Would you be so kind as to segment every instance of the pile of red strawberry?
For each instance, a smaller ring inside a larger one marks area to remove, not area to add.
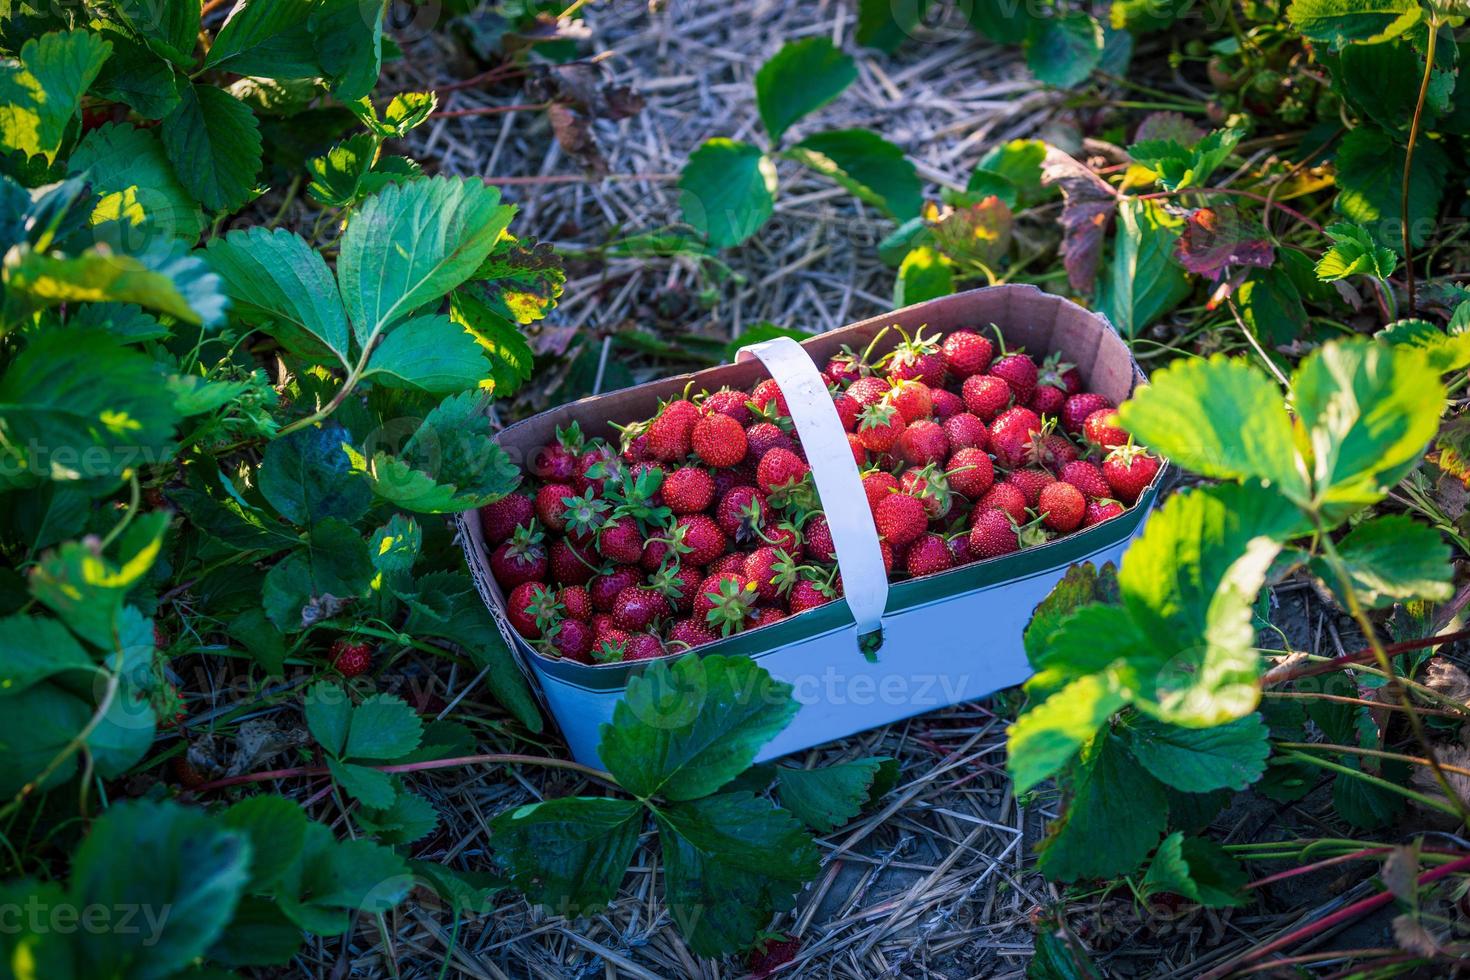
[[[507,595],[513,628],[548,655],[589,663],[635,661],[675,653],[821,605],[843,594],[831,536],[780,388],[769,378],[749,392],[725,389],[672,399],[652,419],[620,427],[621,445],[584,437],[575,423],[535,455],[528,469],[535,485],[480,510],[493,573]],[[1078,370],[1053,355],[1040,362],[976,331],[958,330],[937,341],[918,332],[875,361],[845,349],[822,371],[859,467],[890,578],[917,577],[1017,551],[1118,516],[1141,495],[1161,465],[1118,428],[1112,402],[1085,390]]]

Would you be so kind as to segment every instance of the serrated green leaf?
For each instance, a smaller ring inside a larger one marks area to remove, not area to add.
[[[951,294],[955,291],[953,263],[936,248],[929,246],[921,246],[908,252],[900,263],[894,286],[894,305],[900,308]]]
[[[1443,375],[1470,365],[1470,331],[1455,331],[1453,322],[1450,330],[1446,331],[1424,320],[1411,318],[1397,321],[1380,330],[1375,336],[1395,346],[1405,346],[1423,351],[1434,369]]]
[[[871,130],[856,128],[818,132],[802,140],[787,151],[787,155],[816,172],[833,179],[861,199],[877,207],[896,220],[903,220],[917,215],[923,202],[921,184],[914,167],[900,149]]]
[[[386,387],[408,387],[436,394],[448,394],[476,387],[490,372],[490,367],[474,337],[460,325],[439,313],[417,317],[396,327],[373,351],[363,375]]]
[[[875,798],[874,790],[880,787],[879,775],[885,766],[896,770],[896,761],[887,757],[871,757],[810,769],[781,766],[776,768],[776,786],[782,807],[794,814],[813,830],[823,834],[830,833],[847,823]]]
[[[654,810],[663,850],[666,897],[672,915],[696,955],[715,957],[748,946],[776,912],[791,909],[797,892],[819,871],[819,856],[811,837],[794,817],[747,792],[728,793],[662,806]]]
[[[1069,786],[1070,798],[1060,818],[1048,826],[1047,835],[1039,848],[1038,869],[1050,879],[1070,882],[1082,878],[1107,878],[1134,870],[1159,841],[1167,823],[1167,801],[1162,785],[1134,763],[1119,737],[1106,732],[1089,745]]]
[[[1154,202],[1123,199],[1118,202],[1118,234],[1107,274],[1102,280],[1096,306],[1125,337],[1133,338],[1180,303],[1190,292],[1191,286],[1184,272],[1172,259],[1179,236],[1180,221],[1170,216]]]
[[[1218,845],[1206,839],[1184,836],[1182,832],[1177,832],[1165,838],[1156,851],[1143,881],[1143,893],[1149,895],[1164,892],[1172,893],[1209,908],[1221,908],[1243,905],[1246,901],[1239,892],[1247,879],[1245,872],[1234,859]]]
[[[309,24],[314,4],[306,2],[281,3],[274,0],[239,0],[216,35],[204,62],[204,67],[224,70],[241,75],[257,75],[275,78],[308,78],[322,74]]]
[[[1421,141],[1416,147],[1410,176],[1408,210],[1404,216],[1401,193],[1406,151],[1386,134],[1369,126],[1361,126],[1348,132],[1342,139],[1334,162],[1338,192],[1334,200],[1334,210],[1345,218],[1366,228],[1379,245],[1401,253],[1403,223],[1407,219],[1411,247],[1423,246],[1435,225],[1450,165],[1450,158],[1437,142]]]
[[[48,164],[54,162],[70,125],[78,113],[83,95],[98,75],[111,51],[111,45],[99,35],[83,30],[53,32],[27,40],[20,50],[18,59],[0,65],[0,149],[19,151],[27,156],[42,156]]]
[[[1193,471],[1216,479],[1259,480],[1266,486],[1303,503],[1312,496],[1295,443],[1282,391],[1264,372],[1243,359],[1217,355],[1209,360],[1180,359],[1158,373],[1118,409],[1123,425],[1143,445]],[[1189,418],[1192,424],[1181,427],[1179,419]]]
[[[1027,66],[1036,78],[1044,83],[1062,88],[1072,87],[1085,81],[1101,61],[1104,41],[1101,25],[1089,14],[1078,10],[1040,18],[1024,42]]]
[[[1208,728],[1183,728],[1144,717],[1130,720],[1123,733],[1130,751],[1144,769],[1165,784],[1188,793],[1205,793],[1224,788],[1243,790],[1264,774],[1270,749],[1268,730],[1257,713],[1219,726]]]
[[[624,698],[615,706],[612,723],[601,725],[600,759],[625,790],[644,799],[658,795],[671,800],[687,800],[712,793],[750,765],[761,747],[788,724],[800,705],[791,696],[791,686],[776,680],[749,658],[716,655],[704,657],[685,656],[669,663],[657,661],[629,681]]]
[[[125,124],[108,123],[87,133],[68,159],[68,174],[84,176],[99,197],[92,216],[92,224],[115,221],[170,237],[195,241],[205,228],[204,218],[193,198],[176,177],[160,141],[154,133]]]
[[[233,211],[247,203],[254,194],[262,162],[262,145],[258,122],[249,107],[223,90],[211,86],[195,84],[182,89],[179,103],[161,122],[162,141],[179,180],[208,211]]]
[[[690,156],[683,169],[679,182],[681,212],[685,221],[708,240],[715,249],[735,246],[747,240],[760,229],[773,213],[777,179],[775,164],[754,145],[723,138],[704,141]]]
[[[232,302],[234,315],[267,331],[291,351],[328,363],[334,360],[346,369],[349,365],[349,326],[337,282],[322,256],[301,237],[284,229],[269,230],[259,226],[244,230],[236,230],[212,240],[204,254],[211,267],[218,273]]]
[[[490,845],[510,880],[528,899],[559,915],[575,916],[597,911],[611,902],[626,874],[643,822],[643,806],[636,801],[606,798],[567,797],[508,809],[492,819]]]
[[[249,890],[266,891],[292,865],[304,847],[308,818],[298,803],[280,796],[265,794],[246,798],[232,805],[220,815],[223,826],[246,833],[251,843]]]
[[[1335,546],[1359,601],[1367,608],[1382,608],[1401,600],[1416,599],[1446,601],[1454,592],[1450,548],[1438,531],[1404,514],[1385,514],[1360,522]],[[1314,573],[1321,578],[1341,597],[1344,587],[1324,558],[1316,557],[1310,562]]]
[[[1127,697],[1114,676],[1109,673],[1079,677],[1052,694],[1042,703],[1029,707],[1007,731],[1008,768],[1018,794],[1024,793],[1065,766],[1096,734],[1114,712],[1126,705]]]
[[[251,846],[245,833],[229,829],[200,809],[171,803],[124,800],[113,804],[95,823],[74,855],[70,887],[71,900],[79,907],[170,909],[155,929],[117,930],[81,930],[76,938],[84,976],[167,977],[184,968],[207,950],[228,925],[249,877]]]
[[[1421,351],[1365,340],[1330,343],[1312,352],[1299,365],[1293,377],[1293,400],[1300,422],[1308,432],[1315,497],[1320,504],[1349,509],[1376,503],[1416,462],[1437,431],[1446,392],[1438,374]]]
[[[857,68],[852,58],[836,48],[828,38],[817,36],[787,43],[758,70],[755,79],[757,107],[766,130],[774,144],[778,143],[787,128],[799,119],[835,99],[857,78]]]
[[[319,426],[298,430],[267,445],[257,475],[260,492],[277,512],[294,524],[305,526],[329,518],[338,518],[348,523],[355,522],[366,512],[372,501],[369,487],[354,468],[350,451],[350,434],[338,423],[330,421]]]
[[[436,303],[471,276],[486,258],[516,210],[500,204],[499,192],[478,180],[437,177],[388,186],[363,203],[351,219],[343,239],[336,269],[343,297],[358,342],[365,347],[376,336],[429,303]]]
[[[1292,0],[1286,11],[1289,21],[1310,40],[1340,47],[1353,42],[1376,43],[1401,35],[1420,21],[1422,9],[1415,0]]]

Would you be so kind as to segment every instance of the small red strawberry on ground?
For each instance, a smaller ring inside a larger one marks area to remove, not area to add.
[[[745,428],[729,414],[715,413],[706,415],[695,424],[691,431],[691,445],[693,453],[710,467],[727,467],[736,465],[744,459],[748,450]]]
[[[478,509],[485,541],[491,545],[499,544],[509,538],[517,526],[528,523],[535,515],[535,506],[530,497],[517,491]]]
[[[691,648],[714,642],[720,637],[704,623],[691,617],[675,621],[668,629],[667,640],[672,648]]]
[[[1082,434],[1086,420],[1094,412],[1113,409],[1115,405],[1103,395],[1095,393],[1079,393],[1067,398],[1061,412],[1060,420],[1063,428],[1068,432],[1074,434]]]
[[[639,569],[626,565],[620,565],[592,578],[588,584],[588,592],[594,608],[600,612],[611,613],[614,607],[617,596],[623,589],[640,584],[642,579]]]
[[[880,403],[867,406],[861,412],[855,434],[865,449],[875,453],[885,452],[895,446],[902,435],[905,427],[901,416],[896,407],[885,403]]]
[[[949,453],[949,443],[942,426],[930,420],[919,420],[910,424],[905,428],[898,441],[898,451],[904,460],[914,466],[923,466],[933,463],[942,463]]]
[[[932,390],[920,380],[904,380],[896,383],[887,397],[888,403],[894,406],[905,423],[912,423],[918,420],[930,418],[933,410]]]
[[[491,553],[490,562],[492,573],[503,589],[512,589],[521,583],[544,580],[548,569],[547,554],[543,543],[545,538],[534,520],[530,524],[517,527],[509,540],[501,544]]]
[[[1055,530],[1065,533],[1076,529],[1081,523],[1085,515],[1086,499],[1080,490],[1071,484],[1064,482],[1052,482],[1042,488],[1036,508],[1043,518],[1045,524]]]
[[[704,514],[681,515],[677,520],[676,527],[684,527],[684,542],[690,549],[685,558],[686,562],[699,566],[707,566],[725,552],[728,542],[726,536],[711,518]]]
[[[754,423],[746,429],[747,447],[748,457],[756,462],[762,460],[767,453],[774,449],[792,450],[795,446],[795,442],[790,435],[783,431],[774,423],[764,421]]]
[[[922,467],[906,470],[900,480],[900,492],[916,497],[923,503],[930,520],[941,520],[949,514],[953,501],[953,493],[945,471],[936,463],[929,463]]]
[[[952,452],[965,448],[976,448],[982,450],[989,450],[989,430],[984,421],[974,414],[967,412],[960,412],[943,421],[942,427]]]
[[[1105,498],[1110,496],[1111,489],[1099,468],[1091,462],[1078,460],[1066,464],[1061,470],[1060,477],[1063,481],[1072,484],[1088,498]]]
[[[732,539],[742,542],[754,539],[759,536],[765,520],[765,494],[753,486],[742,485],[731,488],[722,495],[715,511],[715,519],[720,529]]]
[[[1042,421],[1036,413],[1027,408],[1017,406],[1006,410],[991,423],[991,450],[1002,467],[1012,468],[1022,465],[1026,459],[1032,439],[1042,431]]]
[[[892,473],[882,470],[872,470],[863,474],[862,479],[863,488],[871,510],[875,512],[882,501],[899,489],[899,480]]]
[[[1129,438],[1128,433],[1120,427],[1117,411],[1110,409],[1102,409],[1094,412],[1087,416],[1083,424],[1083,437],[1090,444],[1106,449],[1126,444]]]
[[[946,389],[933,389],[932,396],[933,415],[936,419],[942,422],[959,413],[966,411],[965,403],[959,395]]]
[[[684,399],[677,399],[667,403],[649,426],[647,433],[649,451],[654,459],[667,462],[680,461],[690,453],[692,430],[699,420],[700,412],[692,402]]]
[[[891,387],[890,383],[886,379],[878,377],[865,377],[857,380],[850,385],[846,393],[864,407],[879,403],[885,399]]]
[[[759,409],[769,410],[773,408],[778,415],[786,416],[790,415],[787,403],[778,383],[772,378],[768,378],[759,382],[753,389],[750,401]]]
[[[994,356],[994,347],[989,339],[973,331],[958,330],[947,335],[941,345],[941,352],[948,372],[953,378],[964,379],[985,371]]]
[[[895,547],[903,547],[917,538],[927,530],[928,515],[923,503],[916,497],[902,493],[892,493],[877,506],[875,521],[879,535]]]
[[[569,504],[563,502],[578,497],[569,484],[554,483],[545,485],[538,489],[535,499],[535,515],[545,527],[554,532],[564,532],[567,526],[566,513]]]
[[[972,501],[977,500],[990,489],[994,481],[994,467],[989,455],[979,448],[961,448],[952,454],[946,465],[946,474],[950,488]]]
[[[983,420],[991,421],[1007,409],[1012,400],[1012,390],[1004,380],[987,375],[975,375],[966,379],[962,387],[962,397],[969,411]]]
[[[980,559],[1000,556],[1014,552],[1020,548],[1015,526],[1010,515],[999,509],[977,510],[973,519],[969,537],[970,550]]]
[[[331,664],[345,679],[359,676],[371,669],[372,659],[371,647],[365,643],[354,643],[344,639],[338,639],[332,645],[330,650]]]
[[[1146,450],[1130,443],[1113,448],[1104,460],[1102,471],[1116,498],[1126,504],[1134,503],[1159,471],[1160,463],[1158,459],[1148,454]]]
[[[1106,498],[1089,500],[1086,505],[1082,527],[1086,528],[1102,522],[1122,515],[1125,511],[1124,506],[1118,501]]]
[[[728,416],[743,428],[751,423],[753,417],[748,405],[749,397],[745,392],[727,388],[723,388],[710,394],[701,402],[700,407],[706,416],[717,414]]]
[[[757,481],[760,489],[768,495],[781,491],[789,491],[804,479],[810,471],[810,467],[792,450],[777,448],[769,451],[761,459],[757,469]]]
[[[684,466],[672,471],[664,480],[661,491],[664,502],[675,514],[691,514],[705,511],[713,502],[714,482],[708,471],[696,466]]]
[[[835,546],[828,520],[824,514],[818,513],[808,518],[803,528],[807,556],[812,560],[823,563],[830,563],[836,560]]]
[[[1026,520],[1027,499],[1023,491],[1010,482],[1003,481],[993,485],[980,499],[975,512],[981,512],[991,509],[999,509],[1019,523]]]
[[[917,577],[947,570],[953,567],[953,556],[944,538],[938,534],[926,533],[911,544],[905,556],[905,569],[910,576]]]
[[[620,591],[616,597],[612,612],[614,623],[617,627],[631,632],[646,630],[658,620],[669,615],[671,610],[668,602],[661,593],[643,586],[633,586]]]

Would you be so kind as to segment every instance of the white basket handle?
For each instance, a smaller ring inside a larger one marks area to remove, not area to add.
[[[783,336],[739,349],[736,363],[758,357],[778,384],[805,451],[831,532],[843,582],[844,598],[854,618],[859,636],[880,629],[889,587],[878,538],[860,475],[834,402],[815,364],[799,343]]]

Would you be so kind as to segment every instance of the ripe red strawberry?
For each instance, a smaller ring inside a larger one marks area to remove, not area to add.
[[[904,430],[904,423],[900,414],[894,406],[883,402],[865,407],[861,413],[855,434],[860,442],[867,450],[877,453],[886,452],[897,443]]]
[[[883,400],[889,392],[891,385],[886,379],[873,376],[858,379],[849,386],[846,393],[864,407],[877,403]]]
[[[895,407],[905,423],[911,423],[920,419],[926,419],[931,416],[933,409],[933,401],[931,389],[921,381],[911,380],[903,380],[896,383],[887,397],[888,402]]]
[[[1086,505],[1082,526],[1085,528],[1122,515],[1125,509],[1122,504],[1115,500],[1109,499],[1102,499],[1098,500],[1089,500]]]
[[[1067,397],[1064,391],[1060,388],[1040,383],[1035,389],[1027,405],[1034,411],[1042,415],[1055,415],[1062,409]]]
[[[991,423],[991,449],[996,459],[1003,467],[1012,468],[1022,465],[1026,458],[1033,436],[1042,430],[1042,421],[1031,409],[1018,406],[1006,410]]]
[[[1042,489],[1055,479],[1051,474],[1039,469],[1015,469],[1005,480],[1018,488],[1024,496],[1028,507],[1036,508]]]
[[[726,536],[709,516],[703,514],[681,515],[676,522],[676,527],[684,527],[684,542],[691,549],[685,556],[685,562],[698,566],[707,566],[724,553],[728,542]]]
[[[781,490],[788,490],[803,479],[810,471],[809,466],[790,449],[774,448],[767,452],[761,459],[757,469],[757,481],[761,490],[768,494]]]
[[[1117,411],[1110,409],[1102,409],[1088,415],[1083,424],[1083,435],[1088,443],[1107,449],[1127,443],[1129,437],[1127,432],[1119,426]]]
[[[353,643],[345,639],[339,639],[332,644],[330,651],[331,663],[344,678],[356,677],[371,669],[372,657],[371,647],[365,643]]]
[[[991,376],[1001,378],[1010,386],[1017,404],[1024,404],[1029,401],[1036,387],[1039,373],[1036,363],[1026,354],[1018,352],[1006,353],[992,363],[989,370]]]
[[[720,414],[733,418],[743,428],[751,423],[753,417],[748,405],[749,396],[744,392],[727,388],[723,388],[705,397],[700,407],[706,415]]]
[[[542,486],[536,493],[535,502],[535,514],[542,524],[554,532],[564,532],[567,526],[565,513],[568,507],[563,501],[577,496],[572,487],[566,484],[555,483]]]
[[[999,556],[1017,551],[1019,547],[1018,536],[1010,515],[999,509],[977,509],[972,524],[969,537],[969,545],[972,552],[980,559]]]
[[[558,592],[557,597],[567,618],[590,622],[593,612],[590,596],[586,588],[579,586],[568,586]]]
[[[755,583],[749,582],[740,574],[732,572],[709,575],[701,585],[695,597],[693,616],[697,619],[708,623],[723,636],[728,636],[745,628],[747,618],[754,606],[757,593]]]
[[[597,537],[597,547],[600,554],[609,560],[621,564],[633,565],[638,564],[642,556],[645,540],[636,520],[630,516],[622,516],[611,520],[602,528]]]
[[[918,538],[927,529],[928,515],[923,502],[914,496],[902,493],[892,493],[878,505],[875,516],[875,523],[880,536],[896,547],[901,547]]]
[[[934,417],[942,422],[959,413],[967,411],[963,400],[959,395],[946,389],[934,389],[931,394]]]
[[[828,521],[824,514],[819,513],[811,516],[802,529],[806,539],[807,556],[812,560],[828,564],[836,560],[835,546]]]
[[[905,556],[905,569],[910,576],[917,577],[947,570],[953,567],[953,557],[943,537],[933,533],[926,533],[915,541],[909,548]]]
[[[943,462],[949,451],[949,443],[942,427],[931,420],[919,420],[908,425],[899,438],[898,449],[901,456],[911,465],[922,466],[932,463]]]
[[[962,397],[969,411],[985,421],[990,421],[994,419],[1009,406],[1012,398],[1011,388],[1004,380],[987,375],[975,375],[966,379],[962,388]]]
[[[1105,498],[1110,496],[1111,489],[1099,468],[1090,462],[1078,460],[1066,464],[1061,471],[1061,479],[1073,485],[1088,498]]]
[[[981,450],[987,450],[989,446],[989,430],[985,423],[977,416],[968,412],[961,412],[945,420],[942,427],[952,452],[964,448],[977,448]]]
[[[795,448],[795,440],[772,422],[757,422],[746,429],[749,458],[759,461],[770,451],[777,448],[791,450]]]
[[[648,449],[654,459],[669,462],[681,460],[691,452],[691,432],[701,416],[698,409],[690,400],[676,399],[665,405],[647,429]]]
[[[1047,526],[1064,533],[1076,529],[1081,523],[1085,514],[1086,500],[1082,492],[1070,483],[1062,482],[1052,482],[1042,488],[1036,507]]]
[[[525,582],[545,580],[548,567],[543,535],[534,519],[530,524],[517,527],[510,539],[495,548],[490,557],[492,574],[503,589],[511,589]]]
[[[923,503],[927,514],[931,521],[943,519],[950,511],[953,501],[953,495],[947,476],[937,463],[931,463],[924,466],[907,470],[900,479],[900,492],[916,497]]]
[[[1158,459],[1151,456],[1142,447],[1126,444],[1112,449],[1104,460],[1102,471],[1116,498],[1126,504],[1133,504],[1159,471],[1160,463]]]
[[[1003,481],[994,485],[981,498],[972,514],[999,508],[1018,523],[1026,521],[1027,500],[1022,490],[1011,483]]]
[[[753,486],[734,486],[721,496],[715,511],[715,518],[720,530],[736,541],[742,542],[757,538],[764,524],[766,496]]]
[[[945,380],[946,364],[938,343],[923,336],[923,329],[921,326],[910,339],[905,333],[902,340],[881,362],[889,378],[893,380],[917,379],[934,388],[942,387]]]
[[[730,415],[721,413],[713,413],[705,416],[695,423],[691,431],[691,444],[693,452],[710,467],[727,467],[736,465],[745,458],[747,451],[747,439],[745,431],[740,422]]]
[[[664,503],[676,514],[691,514],[706,510],[713,502],[714,482],[708,472],[698,466],[683,466],[668,474],[663,483],[661,490]]]
[[[768,545],[758,548],[746,558],[743,568],[744,578],[754,583],[760,600],[767,602],[776,602],[791,589],[797,579],[797,565],[791,555],[783,549]]]
[[[691,648],[714,642],[719,639],[718,635],[703,622],[690,617],[675,621],[668,629],[667,639],[670,646]]]
[[[663,655],[665,651],[661,642],[658,637],[649,633],[635,633],[629,638],[624,658],[624,662],[644,661],[657,658]]]
[[[595,554],[591,548],[574,544],[566,539],[557,539],[550,547],[549,554],[551,578],[561,584],[571,586],[585,585],[595,573],[597,563]]]
[[[977,500],[990,489],[994,481],[994,472],[993,463],[987,453],[978,448],[966,447],[958,450],[952,454],[946,465],[946,475],[951,489],[973,501]]]
[[[620,591],[615,599],[612,612],[614,624],[619,628],[631,631],[644,631],[656,621],[670,614],[670,606],[664,596],[653,589],[641,586],[631,586]]]
[[[777,414],[784,416],[790,415],[787,403],[778,383],[772,378],[768,378],[759,382],[753,389],[750,400],[759,408],[767,409],[773,406]]]
[[[855,431],[862,408],[856,399],[845,393],[837,393],[833,395],[834,406],[844,430],[850,433]]]
[[[604,444],[599,444],[591,447],[578,458],[576,468],[572,481],[573,488],[581,495],[591,488],[596,496],[601,496],[608,480],[613,476],[617,457],[612,448]]]
[[[825,587],[806,579],[801,579],[794,585],[788,598],[788,607],[793,615],[830,602],[836,596],[830,593],[829,588],[824,591]]]
[[[979,334],[968,330],[959,330],[951,333],[945,338],[941,346],[941,350],[945,364],[951,376],[958,378],[966,378],[984,371],[989,365],[993,356],[994,348],[990,340]]]
[[[879,504],[891,494],[899,489],[899,481],[892,473],[880,470],[875,470],[865,473],[862,478],[863,486],[871,510],[876,513]]]
[[[1101,394],[1084,392],[1067,398],[1061,412],[1060,420],[1063,428],[1069,433],[1082,434],[1087,417],[1095,412],[1115,408],[1112,402]]]
[[[620,565],[607,572],[596,576],[587,584],[588,592],[594,608],[600,612],[609,613],[613,610],[617,595],[626,588],[637,585],[643,580],[638,569],[627,565]]]
[[[541,582],[526,582],[513,588],[506,599],[507,618],[517,633],[529,640],[537,639],[559,612],[554,595]],[[338,648],[335,643],[332,650],[334,658]]]
[[[517,526],[528,523],[535,515],[535,507],[530,497],[523,493],[512,493],[480,508],[479,513],[485,542],[490,545],[495,545],[509,538]]]

